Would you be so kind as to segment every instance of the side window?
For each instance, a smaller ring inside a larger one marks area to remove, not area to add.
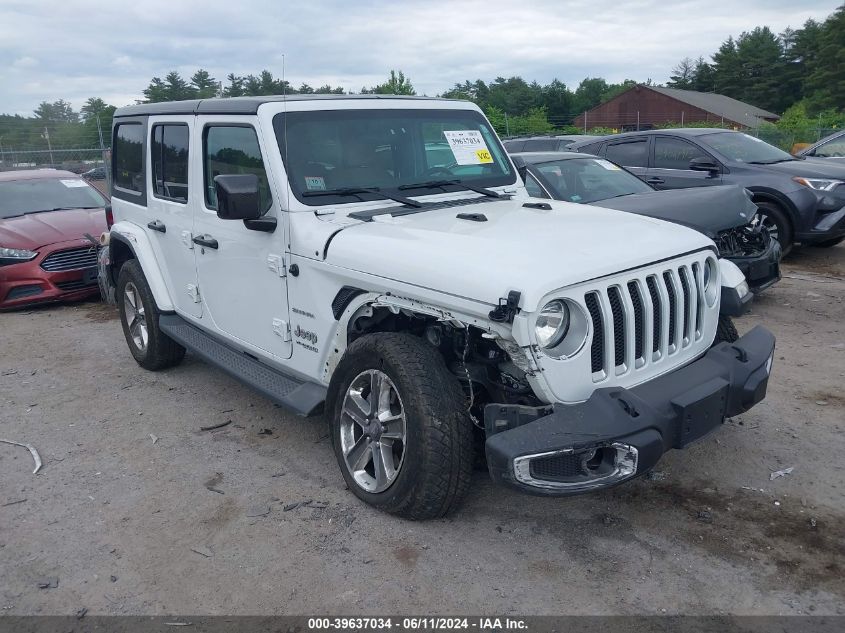
[[[692,144],[684,140],[670,137],[658,136],[655,139],[655,144],[654,167],[664,169],[688,170],[690,161],[694,158],[709,158],[702,151]]]
[[[597,142],[586,145],[574,151],[581,153],[597,155],[601,155],[602,142]]]
[[[524,145],[524,141],[504,141],[503,145],[506,151],[510,153],[516,153],[521,151]]]
[[[608,144],[606,151],[606,158],[620,165],[628,167],[647,167],[647,139],[639,141],[612,144]]]
[[[188,126],[184,124],[161,124],[153,126],[152,133],[151,154],[153,195],[185,204],[188,199],[189,132]]]
[[[523,151],[529,152],[542,151],[554,151],[557,149],[558,141],[554,139],[539,139],[535,140],[529,140],[524,143]]]
[[[550,198],[543,190],[537,181],[530,173],[526,172],[525,180],[526,188],[529,195],[536,198]]]
[[[116,128],[113,154],[114,168],[113,178],[115,187],[142,194],[144,181],[143,164],[143,149],[144,125],[140,123],[119,124]]]
[[[265,212],[270,208],[272,201],[268,180],[255,130],[249,126],[221,125],[210,125],[205,128],[203,142],[205,200],[208,208],[217,209],[217,202],[213,178],[218,175],[237,174],[257,174],[259,181],[259,189],[262,208]]]
[[[840,157],[845,156],[845,138],[838,138],[816,148],[812,155],[820,157]]]

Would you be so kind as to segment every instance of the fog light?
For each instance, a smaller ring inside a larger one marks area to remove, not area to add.
[[[522,456],[514,459],[513,463],[514,475],[517,481],[529,486],[550,490],[573,492],[584,491],[612,485],[631,477],[636,474],[638,461],[638,450],[633,446],[621,443],[614,443],[609,445],[576,450],[571,448]]]

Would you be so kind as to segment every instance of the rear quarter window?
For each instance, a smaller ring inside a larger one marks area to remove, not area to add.
[[[144,177],[143,165],[144,161],[143,145],[144,137],[144,126],[139,123],[118,124],[115,130],[114,149],[114,171],[113,175],[115,187],[129,191],[139,193],[143,193]]]

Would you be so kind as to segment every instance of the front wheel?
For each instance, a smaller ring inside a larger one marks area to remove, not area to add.
[[[327,401],[327,414],[335,455],[349,489],[362,500],[380,509],[406,518],[418,520],[443,516],[458,505],[468,490],[473,466],[473,446],[472,423],[467,412],[467,400],[457,379],[448,371],[442,358],[434,348],[415,336],[403,333],[378,333],[361,337],[351,344],[332,378]]]
[[[791,251],[793,244],[793,233],[792,226],[787,216],[779,206],[770,202],[762,201],[756,203],[758,208],[758,212],[753,222],[758,223],[768,230],[769,234],[780,243],[783,256],[787,255]]]
[[[185,349],[162,332],[159,326],[159,318],[160,314],[142,269],[137,260],[131,259],[121,267],[118,277],[116,295],[121,322],[129,349],[138,364],[143,368],[154,371],[178,365],[185,355]]]

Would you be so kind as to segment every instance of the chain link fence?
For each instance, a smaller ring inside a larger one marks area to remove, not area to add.
[[[0,116],[0,171],[43,169],[61,169],[81,175],[92,185],[104,193],[108,193],[110,178],[110,149],[106,143],[109,137],[109,129],[104,131],[98,120],[83,122],[43,122],[28,118]]]

